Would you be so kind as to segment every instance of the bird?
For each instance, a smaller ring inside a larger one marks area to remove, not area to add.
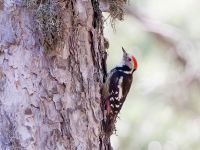
[[[138,64],[136,59],[135,56],[131,55],[125,51],[125,50],[122,46],[123,55],[121,63],[119,64],[115,67],[109,72],[105,81],[103,85],[102,92],[103,101],[105,110],[106,110],[106,125],[108,129],[107,130],[111,132],[112,129],[110,128],[113,128],[116,118],[120,111],[123,105],[130,90],[132,83],[133,77],[133,73],[137,70]]]

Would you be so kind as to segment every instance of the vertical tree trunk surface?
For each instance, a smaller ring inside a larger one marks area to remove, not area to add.
[[[102,114],[100,105],[101,101],[100,89],[103,81],[104,69],[104,42],[101,15],[98,9],[98,3],[92,0],[74,0],[58,1],[60,8],[60,15],[62,15],[62,37],[53,45],[54,49],[49,51],[44,49],[45,39],[40,30],[34,30],[37,22],[36,16],[37,10],[43,5],[41,2],[37,8],[25,7],[20,0],[1,0],[0,5],[0,149],[5,150],[11,149],[44,150],[48,149],[57,150],[75,149],[80,150],[91,150],[100,149],[99,144],[99,137],[101,133],[101,126]]]

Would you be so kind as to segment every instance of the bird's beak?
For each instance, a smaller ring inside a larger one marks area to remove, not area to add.
[[[123,47],[122,46],[122,50],[125,56],[126,54],[127,56],[127,53]]]

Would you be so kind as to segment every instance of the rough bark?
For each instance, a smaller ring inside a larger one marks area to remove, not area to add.
[[[101,12],[98,9],[98,3],[92,0],[69,0],[61,2],[61,14],[63,18],[63,33],[62,37],[56,45],[54,49],[47,53],[44,49],[44,42],[41,42],[41,35],[35,28],[35,17],[36,10],[22,6],[21,1],[13,0],[14,1],[5,0],[0,2],[0,149],[4,150],[11,149],[26,149],[31,150],[60,149],[58,150],[71,149],[83,150],[90,149],[100,149],[100,145],[99,138],[101,134],[101,122],[102,118],[101,103],[101,96],[100,91],[105,73],[104,42],[102,26]]]

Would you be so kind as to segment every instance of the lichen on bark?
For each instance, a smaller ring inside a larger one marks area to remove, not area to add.
[[[57,44],[62,40],[63,40],[63,31],[64,29],[63,24],[64,26],[63,20],[63,16],[62,12],[63,10],[61,6],[61,2],[60,1],[50,0],[23,0],[22,3],[27,9],[32,9],[34,12],[34,20],[35,22],[34,31],[38,31],[40,39],[41,42],[46,52],[48,52],[56,49]]]

